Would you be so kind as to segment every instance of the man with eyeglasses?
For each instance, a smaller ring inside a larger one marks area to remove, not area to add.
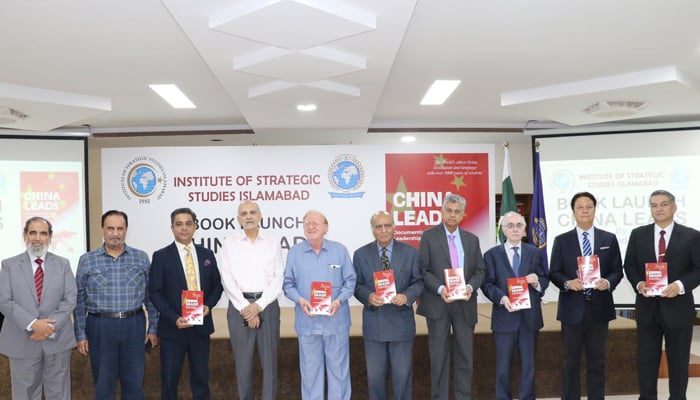
[[[700,232],[674,221],[677,206],[675,196],[666,190],[656,190],[650,196],[649,206],[654,223],[636,228],[631,232],[627,248],[624,267],[628,279],[637,292],[635,305],[637,328],[637,364],[640,396],[639,400],[657,399],[657,385],[662,346],[664,340],[668,364],[669,378],[668,380],[670,399],[686,399],[689,359],[695,316],[694,298],[692,292],[700,283]],[[645,265],[658,263],[666,263],[668,286],[658,296],[648,293],[645,277]]]
[[[609,321],[616,318],[612,293],[622,278],[622,263],[618,240],[614,234],[594,227],[596,200],[592,193],[580,192],[573,196],[570,203],[576,223],[575,228],[556,237],[553,245],[550,266],[550,281],[560,289],[558,304],[557,318],[561,323],[561,330],[564,352],[561,393],[561,399],[581,399],[580,374],[581,355],[585,349],[586,359],[587,393],[588,399],[604,399],[605,388],[606,362],[605,346]],[[597,256],[600,275],[592,288],[584,288],[584,283],[579,274],[580,256]]]
[[[485,265],[477,236],[458,227],[465,216],[466,200],[457,194],[447,194],[444,199],[442,209],[442,223],[425,231],[422,236],[419,247],[419,262],[424,281],[424,289],[417,308],[417,313],[426,317],[428,330],[431,371],[431,400],[447,400],[449,395],[450,358],[454,353],[454,391],[456,400],[466,400],[471,398],[473,367],[473,343],[474,327],[477,322],[477,296],[475,292],[483,282],[485,274]],[[466,298],[461,300],[450,299],[445,284],[445,273],[446,269],[461,269],[464,277],[466,289]]]
[[[283,288],[286,296],[295,303],[295,329],[298,336],[302,399],[323,399],[325,390],[324,377],[328,382],[327,398],[337,400],[351,400],[351,384],[349,366],[349,333],[351,321],[348,301],[353,295],[356,283],[356,275],[347,249],[341,243],[325,239],[329,227],[327,218],[320,211],[310,210],[304,216],[304,233],[307,240],[297,244],[289,250],[284,273]],[[310,301],[314,282],[332,286],[330,304],[327,315],[320,315],[313,313]]]
[[[495,384],[496,400],[513,400],[510,381],[510,366],[516,347],[519,351],[521,364],[520,386],[518,400],[536,400],[535,381],[535,354],[539,330],[544,326],[541,307],[541,298],[549,284],[541,253],[538,248],[521,240],[525,235],[526,222],[523,216],[511,211],[503,215],[500,226],[506,238],[506,242],[490,249],[484,255],[486,267],[486,276],[482,289],[487,298],[493,302],[491,317],[491,327],[494,337],[496,353],[496,380]],[[511,304],[508,278],[525,277],[531,306],[526,309],[517,309]]]
[[[370,224],[375,240],[356,250],[353,256],[353,262],[357,277],[355,296],[364,306],[363,311],[362,324],[367,372],[369,399],[374,400],[388,400],[387,375],[390,366],[394,400],[412,400],[413,356],[413,345],[416,329],[413,308],[413,304],[423,290],[423,283],[419,268],[417,249],[407,244],[394,240],[394,221],[390,214],[385,211],[378,211],[370,218]],[[380,275],[383,282],[393,281],[395,292],[381,296],[376,286],[375,273],[381,274],[388,270],[388,275]]]

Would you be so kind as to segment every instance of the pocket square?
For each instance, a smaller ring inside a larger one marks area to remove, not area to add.
[[[606,250],[610,249],[610,246],[602,246],[601,245],[600,250]]]

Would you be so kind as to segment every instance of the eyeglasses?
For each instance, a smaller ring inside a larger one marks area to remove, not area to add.
[[[504,228],[511,229],[516,229],[514,228],[521,229],[522,229],[526,226],[522,223],[513,224],[515,223],[510,223],[502,226],[506,227]]]
[[[376,230],[382,230],[382,228],[389,230],[393,228],[393,225],[391,224],[378,224],[373,226],[373,228]]]

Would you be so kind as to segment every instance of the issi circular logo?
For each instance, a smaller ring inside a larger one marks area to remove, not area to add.
[[[167,184],[166,173],[161,163],[152,157],[144,156],[135,158],[126,164],[122,170],[121,179],[121,184],[122,192],[128,200],[137,199],[141,204],[149,204],[152,199],[160,200],[166,189]]]
[[[330,165],[328,171],[328,180],[332,187],[341,192],[329,192],[330,198],[344,198],[363,197],[364,193],[357,190],[364,184],[365,172],[363,167],[357,157],[351,154],[339,154]]]

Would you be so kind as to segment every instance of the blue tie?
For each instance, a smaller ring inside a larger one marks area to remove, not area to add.
[[[584,256],[590,256],[592,255],[592,251],[591,244],[588,238],[589,233],[587,232],[583,232],[583,237],[582,241],[583,253]],[[586,296],[590,296],[592,293],[592,288],[587,288],[583,291]]]
[[[519,247],[516,246],[512,247],[513,253],[514,251],[512,265],[515,276],[519,276],[520,256],[518,252],[518,248]]]

